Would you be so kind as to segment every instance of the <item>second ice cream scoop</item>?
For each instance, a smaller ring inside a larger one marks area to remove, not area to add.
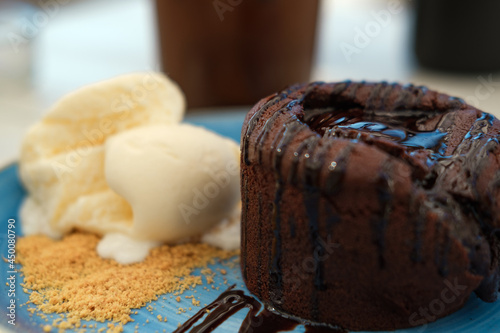
[[[233,141],[220,136],[203,128],[185,124],[148,126],[127,131],[114,136],[107,141],[105,149],[105,176],[110,188],[130,203],[133,213],[134,222],[130,231],[134,238],[158,241],[175,242],[184,238],[200,234],[230,215],[239,201],[239,146]]]

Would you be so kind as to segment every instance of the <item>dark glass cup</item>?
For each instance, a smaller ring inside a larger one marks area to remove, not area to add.
[[[416,55],[420,65],[434,69],[458,72],[488,72],[500,70],[500,0],[417,0]]]
[[[157,12],[163,71],[179,84],[187,96],[188,108],[231,105],[252,105],[261,98],[294,83],[308,81],[310,77],[315,42],[318,0],[157,0]]]

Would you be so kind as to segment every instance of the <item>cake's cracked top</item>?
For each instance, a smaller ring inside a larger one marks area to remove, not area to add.
[[[469,262],[469,272],[482,280],[475,291],[484,301],[495,301],[499,287],[498,246],[496,231],[500,224],[500,157],[499,142],[500,122],[492,116],[466,104],[463,100],[411,85],[381,83],[351,82],[313,83],[295,86],[260,101],[248,114],[242,130],[242,162],[246,165],[258,164],[276,174],[279,185],[290,184],[305,191],[317,189],[327,198],[343,193],[362,191],[374,186],[381,207],[390,207],[394,198],[407,197],[407,214],[424,217],[414,219],[417,226],[411,230],[414,250],[410,259],[415,262],[421,260],[420,248],[423,241],[425,219],[430,216],[446,222],[452,236],[462,244]],[[373,229],[379,250],[379,267],[385,266],[384,248],[388,209],[380,209],[379,225]],[[445,245],[442,253],[435,255],[436,266],[444,277],[448,274],[448,256]]]

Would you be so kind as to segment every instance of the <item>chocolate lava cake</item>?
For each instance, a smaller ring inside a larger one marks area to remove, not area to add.
[[[298,85],[263,99],[255,105],[246,117],[242,131],[241,180],[243,202],[241,260],[243,278],[249,290],[277,311],[313,322],[339,326],[353,330],[390,330],[426,324],[461,308],[473,291],[485,302],[495,302],[499,285],[499,244],[496,231],[500,224],[500,161],[499,138],[500,122],[492,116],[466,104],[463,100],[411,85],[341,82]]]

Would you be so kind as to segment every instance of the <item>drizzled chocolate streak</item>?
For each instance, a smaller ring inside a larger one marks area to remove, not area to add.
[[[249,290],[281,311],[313,321],[340,325],[352,329],[393,329],[412,326],[410,316],[439,296],[450,280],[467,287],[430,320],[434,320],[460,308],[473,290],[485,301],[495,301],[500,282],[498,262],[499,246],[496,231],[500,224],[500,178],[499,121],[455,98],[410,85],[341,82],[332,84],[316,83],[295,86],[261,101],[248,113],[242,132],[242,272]],[[334,251],[329,251],[328,238],[340,246]]]
[[[303,323],[306,327],[306,332],[315,333],[341,333],[345,330],[321,326],[312,326],[306,323],[295,320],[278,315],[266,309],[261,310],[261,305],[255,298],[245,295],[243,291],[239,290],[234,290],[235,285],[233,285],[210,304],[205,307],[174,331],[174,333],[183,333],[187,332],[196,333],[206,333],[214,330],[226,320],[237,312],[245,308],[250,309],[242,323],[238,332],[241,333],[273,333],[289,331]],[[195,325],[200,319],[201,323]],[[201,320],[204,316],[206,318]]]

